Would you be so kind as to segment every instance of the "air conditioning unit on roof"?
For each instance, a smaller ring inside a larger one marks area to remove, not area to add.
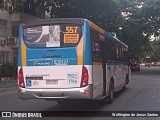
[[[4,45],[5,43],[4,39],[1,39],[0,42],[1,45]]]
[[[16,44],[16,38],[12,37],[8,37],[7,42],[9,44]]]
[[[7,9],[10,13],[14,11],[12,10],[14,10],[12,1],[11,0],[7,2]]]
[[[7,40],[5,38],[4,40],[4,44],[7,44]]]
[[[9,12],[13,12],[13,6],[9,6],[8,10]]]

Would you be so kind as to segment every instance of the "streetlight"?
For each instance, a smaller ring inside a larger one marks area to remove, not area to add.
[[[123,28],[121,27],[119,27],[120,32]]]

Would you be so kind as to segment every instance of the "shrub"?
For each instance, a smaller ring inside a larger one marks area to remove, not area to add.
[[[13,69],[13,65],[12,65],[8,63],[4,64],[1,66],[1,77],[12,77]]]

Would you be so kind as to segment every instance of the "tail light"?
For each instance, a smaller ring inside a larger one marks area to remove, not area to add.
[[[88,85],[88,81],[89,77],[87,68],[84,66],[83,66],[82,70],[82,74],[80,87],[84,87]]]
[[[80,20],[80,22],[83,26],[84,23],[84,20]]]
[[[22,26],[24,29],[26,26],[26,24],[23,23]]]
[[[139,68],[139,66],[136,66],[136,68]]]
[[[18,80],[19,86],[25,88],[24,79],[23,75],[23,71],[22,66],[19,71]]]
[[[130,66],[130,69],[132,69],[132,66]]]

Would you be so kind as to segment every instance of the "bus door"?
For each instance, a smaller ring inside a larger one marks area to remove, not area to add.
[[[119,75],[118,82],[119,87],[120,86],[124,83],[125,75],[123,70],[124,64],[123,66],[122,55],[122,48],[119,46],[118,50],[119,48],[119,59],[118,72],[118,77]]]
[[[92,75],[93,79],[93,98],[97,98],[102,97],[103,93],[103,76],[102,61],[101,46],[101,44],[99,38],[99,33],[92,29],[90,29],[91,44],[92,52],[92,70],[93,68],[92,72],[93,71],[92,73],[93,77]]]
[[[103,96],[106,96],[106,88],[107,90],[106,83],[106,57],[105,50],[106,52],[105,47],[105,42],[103,41],[101,41],[101,48],[102,62],[103,76]]]

